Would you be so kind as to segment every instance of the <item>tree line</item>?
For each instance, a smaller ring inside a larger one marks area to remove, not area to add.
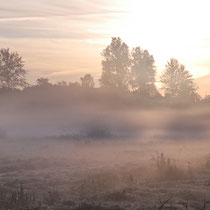
[[[127,44],[122,41],[119,37],[113,37],[111,43],[107,48],[103,50],[102,55],[103,59],[102,64],[102,75],[100,81],[102,87],[114,88],[118,88],[137,93],[148,96],[154,96],[160,94],[156,86],[156,82],[159,82],[164,93],[165,97],[181,99],[191,99],[192,101],[196,101],[200,99],[198,92],[197,93],[198,88],[193,79],[192,75],[186,70],[184,65],[179,63],[177,59],[171,58],[166,65],[164,71],[160,77],[159,81],[156,80],[156,73],[157,69],[155,65],[155,61],[153,56],[146,50],[144,50],[139,47],[133,48],[131,52],[129,52],[129,48]]]
[[[159,80],[157,80],[157,69],[154,58],[148,51],[137,47],[133,48],[130,52],[128,45],[118,37],[113,37],[110,44],[101,52],[102,60],[102,72],[99,81],[100,88],[104,88],[112,90],[116,89],[117,90],[132,93],[146,97],[164,97],[169,99],[180,100],[195,102],[200,100],[201,98],[198,93],[198,88],[191,75],[184,65],[179,63],[178,59],[172,58],[168,61],[162,74]],[[16,52],[12,52],[8,49],[0,49],[0,88],[5,89],[23,89],[30,86],[26,80],[26,71],[24,68],[24,63],[21,56]],[[72,82],[68,84],[66,81],[59,82],[55,85],[62,86],[69,86],[79,88],[94,88],[95,84],[93,76],[90,74],[86,74],[80,78],[81,82]],[[43,87],[48,87],[52,85],[47,78],[38,78],[36,86]],[[157,81],[160,85],[164,96],[161,95],[157,86]]]

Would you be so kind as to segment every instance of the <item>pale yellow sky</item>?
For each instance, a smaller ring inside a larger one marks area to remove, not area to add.
[[[59,81],[61,80],[72,81],[78,80],[84,73],[91,73],[98,79],[101,73],[101,52],[110,42],[112,36],[120,36],[131,48],[137,46],[148,50],[154,56],[159,74],[163,71],[165,65],[170,58],[174,57],[184,64],[194,77],[198,77],[210,74],[210,28],[209,26],[210,14],[209,10],[210,6],[210,0],[35,0],[0,0],[0,47],[10,47],[12,51],[18,51],[24,58],[29,80],[33,82],[39,77],[44,76],[49,78],[53,81]]]

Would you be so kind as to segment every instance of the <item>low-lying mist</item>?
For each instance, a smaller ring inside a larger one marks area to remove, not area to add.
[[[2,137],[29,138],[50,138],[75,140],[88,139],[98,140],[103,139],[117,139],[121,138],[126,139],[137,138],[144,141],[147,137],[155,139],[188,139],[205,138],[209,137],[210,119],[210,113],[208,107],[201,106],[191,107],[193,106],[176,108],[166,107],[160,107],[154,99],[151,106],[137,105],[133,98],[128,98],[131,96],[122,96],[118,94],[103,93],[97,92],[72,90],[68,92],[66,89],[36,89],[28,91],[11,93],[1,96],[0,109],[1,118],[0,127],[0,133]]]

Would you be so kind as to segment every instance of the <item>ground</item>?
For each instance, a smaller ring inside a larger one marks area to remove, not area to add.
[[[16,203],[10,208],[17,209],[54,209],[58,210],[77,209],[85,210],[92,209],[111,209],[115,210],[120,209],[132,210],[141,209],[210,209],[210,177],[209,144],[209,140],[203,140],[198,143],[194,140],[186,140],[182,141],[168,140],[160,141],[156,139],[144,140],[139,139],[107,140],[79,140],[31,139],[2,139],[0,150],[0,169],[1,209],[6,209],[5,199],[9,199],[10,203]],[[18,196],[22,190],[26,197],[22,204],[17,204]],[[33,199],[33,203],[29,204]]]

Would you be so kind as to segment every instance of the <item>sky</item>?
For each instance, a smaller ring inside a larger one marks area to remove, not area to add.
[[[119,37],[129,45],[130,49],[139,45],[142,49],[146,49],[155,57],[158,75],[163,71],[168,60],[172,57],[176,58],[183,63],[194,77],[204,77],[210,74],[210,28],[209,26],[210,14],[209,10],[210,6],[210,0],[6,0],[0,0],[0,46],[16,51],[22,56],[25,63],[25,68],[28,73],[27,77],[30,82],[34,83],[38,77],[47,77],[54,82],[63,80],[70,81],[78,81],[80,77],[86,73],[90,73],[98,80],[101,74],[101,52],[106,46],[110,44],[111,37]]]

